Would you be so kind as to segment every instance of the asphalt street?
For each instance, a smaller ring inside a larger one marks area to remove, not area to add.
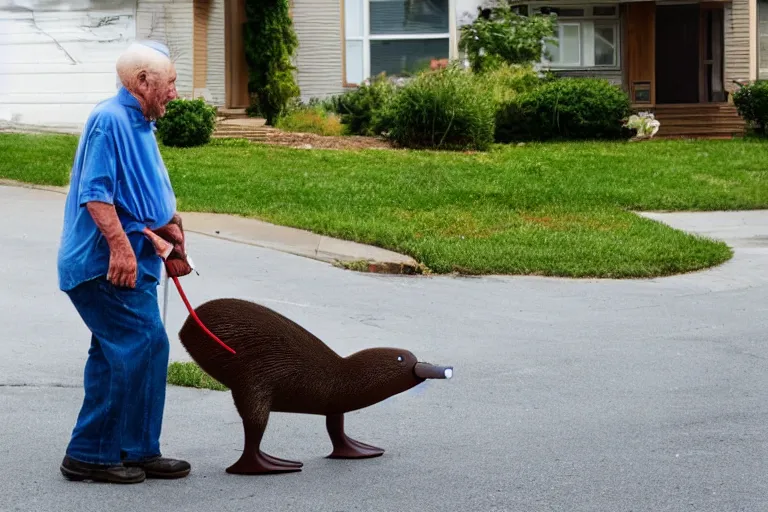
[[[66,482],[57,470],[82,398],[82,372],[89,336],[56,281],[56,259],[63,201],[61,194],[0,186],[0,409],[0,511],[48,512],[134,510],[173,512],[248,511],[492,511],[719,512],[768,510],[768,344],[768,212],[658,216],[671,224],[723,238],[737,250],[734,259],[718,268],[682,276],[647,280],[572,280],[534,277],[409,277],[354,273],[320,262],[267,249],[189,234],[189,249],[201,275],[184,277],[183,286],[193,304],[220,297],[239,297],[263,303],[299,322],[343,356],[370,346],[404,347],[425,361],[455,366],[453,380],[432,382],[347,417],[348,435],[387,450],[381,458],[357,461],[326,460],[330,447],[322,418],[273,413],[262,447],[277,457],[303,460],[303,472],[285,475],[244,477],[224,473],[242,450],[242,428],[229,393],[171,387],[168,393],[163,439],[164,454],[189,460],[194,470],[186,480],[122,486]],[[175,289],[171,290],[168,323],[173,360],[189,360],[175,334],[187,315]]]

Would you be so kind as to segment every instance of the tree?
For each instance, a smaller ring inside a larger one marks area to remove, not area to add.
[[[539,62],[544,54],[544,42],[554,36],[556,18],[555,14],[527,16],[517,14],[507,3],[491,7],[478,7],[478,17],[470,24],[462,26],[459,47],[467,56],[473,71],[481,72],[493,69],[502,64],[523,65]]]
[[[298,45],[298,39],[293,27],[290,15],[290,8],[288,0],[246,0],[245,7],[247,21],[243,25],[246,60],[249,72],[248,90],[254,97],[255,103],[248,109],[264,116],[268,125],[273,125],[290,100],[298,96],[300,92],[294,76],[295,67],[292,60]]]

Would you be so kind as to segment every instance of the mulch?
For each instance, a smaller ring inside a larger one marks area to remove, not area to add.
[[[266,138],[265,143],[270,144],[302,149],[322,149],[345,150],[382,149],[395,149],[394,145],[385,139],[376,137],[350,136],[325,136],[309,133],[287,132],[272,128],[266,129]]]

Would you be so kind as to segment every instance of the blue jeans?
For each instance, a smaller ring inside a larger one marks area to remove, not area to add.
[[[84,462],[100,464],[118,464],[124,460],[137,461],[144,460],[160,455],[159,441],[164,410],[169,352],[169,341],[160,314],[157,298],[157,282],[150,278],[138,283],[134,289],[114,287],[104,276],[81,284],[67,293],[92,335],[84,375],[84,400],[66,452],[71,458]]]

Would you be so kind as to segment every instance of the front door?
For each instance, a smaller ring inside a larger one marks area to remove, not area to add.
[[[686,5],[656,5],[656,104],[683,103],[698,103],[700,99],[699,91],[700,79],[700,9],[698,4]]]
[[[246,20],[245,11],[245,0],[226,0],[225,7],[225,72],[226,108],[245,108],[249,106],[248,82],[248,73],[244,50],[243,24]]]

